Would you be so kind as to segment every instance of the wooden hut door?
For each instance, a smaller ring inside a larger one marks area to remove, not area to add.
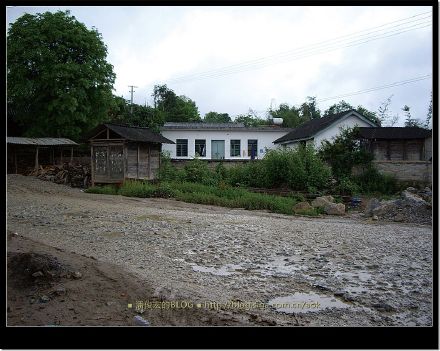
[[[110,178],[113,179],[123,179],[124,177],[124,167],[123,150],[123,146],[110,146],[109,149],[110,149],[109,156],[109,162]]]

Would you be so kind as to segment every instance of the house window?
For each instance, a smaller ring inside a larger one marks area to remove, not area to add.
[[[250,159],[254,159],[257,157],[258,143],[256,139],[249,139],[248,142],[248,155],[252,158]]]
[[[176,156],[179,157],[187,157],[188,155],[188,139],[177,139],[176,142]]]
[[[233,157],[240,156],[240,140],[231,140],[230,143],[230,156]]]
[[[195,142],[195,154],[200,157],[205,157],[206,155],[206,140],[202,139],[196,139]]]

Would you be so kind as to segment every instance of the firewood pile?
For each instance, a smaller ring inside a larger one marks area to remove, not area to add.
[[[90,165],[70,165],[66,163],[62,165],[58,165],[40,166],[37,170],[33,169],[29,169],[26,175],[35,176],[42,180],[51,181],[60,184],[70,185],[72,187],[76,187],[85,188],[89,187],[91,183]]]

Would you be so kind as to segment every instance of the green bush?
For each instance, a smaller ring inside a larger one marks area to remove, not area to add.
[[[197,158],[194,158],[185,164],[184,168],[185,174],[185,181],[199,183],[208,183],[212,181],[212,176],[207,163]]]
[[[339,194],[342,195],[352,195],[356,194],[360,192],[360,188],[356,181],[347,177],[343,177],[341,178],[340,178],[337,184],[333,189],[334,192]]]
[[[103,186],[94,186],[87,189],[84,191],[87,193],[103,194],[110,195],[116,195],[118,194],[118,190],[117,186],[113,185],[107,185]]]
[[[385,174],[381,174],[377,169],[372,166],[368,166],[360,175],[354,177],[355,182],[357,183],[359,188],[362,193],[376,193],[387,194],[389,195],[394,194],[400,190],[399,185],[395,177],[391,175]]]
[[[161,153],[160,168],[159,166],[158,179],[161,181],[169,181],[177,179],[178,174],[177,173],[177,168],[172,164],[170,155],[169,151],[164,151]]]
[[[143,182],[134,180],[125,181],[119,190],[119,194],[124,196],[131,197],[138,197],[143,198],[154,197],[156,189],[156,186],[147,182]]]

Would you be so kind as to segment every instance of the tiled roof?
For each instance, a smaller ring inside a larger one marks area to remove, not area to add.
[[[369,128],[363,127],[359,129],[359,137],[366,139],[423,139],[432,135],[432,131],[426,129],[415,127],[381,127],[375,128],[373,127]]]
[[[354,112],[357,113],[357,110],[351,110],[319,118],[316,118],[304,123],[296,128],[292,131],[284,136],[274,141],[275,144],[283,142],[288,141],[298,140],[311,138],[320,131],[328,127],[334,123],[338,120]]]
[[[288,132],[292,130],[292,128],[285,128],[275,125],[265,125],[254,127],[247,127],[242,123],[228,122],[230,123],[216,123],[194,122],[167,122],[160,130],[238,130],[261,131],[283,131]]]
[[[106,123],[100,125],[93,130],[89,135],[96,135],[99,131],[105,127],[107,127],[114,132],[119,135],[123,138],[132,141],[144,142],[157,143],[165,143],[174,144],[174,142],[168,139],[157,133],[152,132],[149,128],[141,127],[136,127],[124,125],[110,123]]]

